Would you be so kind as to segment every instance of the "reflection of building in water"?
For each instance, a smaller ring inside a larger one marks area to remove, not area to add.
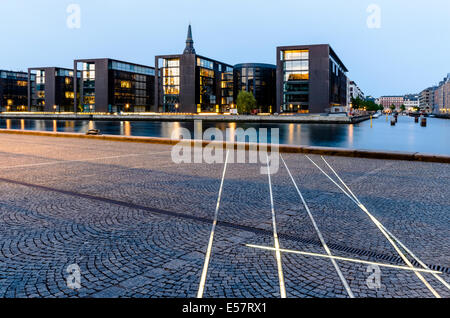
[[[354,125],[352,124],[351,126],[350,124],[348,129],[349,129],[348,133],[349,139],[348,137],[349,143],[350,144],[348,145],[353,146],[354,138]]]
[[[45,131],[46,129],[46,121],[42,120],[34,120],[36,121],[32,121],[34,122],[35,130]]]
[[[289,124],[289,131],[288,140],[289,144],[294,144],[294,124]]]
[[[203,139],[203,128],[202,121],[197,120],[195,121],[194,122],[194,139],[199,139],[197,140]]]
[[[129,121],[125,121],[124,124],[124,135],[127,136],[131,136],[131,125]]]
[[[229,135],[227,140],[225,141],[229,141],[231,142],[235,141],[236,135],[236,128],[237,126],[235,122],[231,122],[233,123],[229,123],[228,127],[229,131]]]

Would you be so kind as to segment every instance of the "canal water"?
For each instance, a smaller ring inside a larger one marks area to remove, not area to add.
[[[200,124],[192,122],[105,121],[42,120],[0,119],[0,128],[68,132],[79,132],[84,133],[90,129],[99,129],[102,134],[137,136],[164,137],[170,138],[175,129],[186,128],[193,136],[195,131],[203,131],[214,126],[225,132],[227,128],[256,128],[268,128],[270,141],[270,128],[279,128],[279,144],[349,148],[358,149],[420,152],[450,155],[450,120],[434,118],[428,118],[428,127],[422,127],[414,122],[414,118],[405,116],[399,116],[397,126],[390,126],[390,118],[386,122],[386,116],[373,120],[373,128],[369,120],[355,125],[334,124],[321,124],[255,123],[242,123],[204,122]]]

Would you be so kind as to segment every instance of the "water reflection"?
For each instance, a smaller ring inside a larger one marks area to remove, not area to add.
[[[103,121],[73,121],[6,119],[0,119],[0,128],[30,130],[74,132],[84,133],[91,129],[98,129],[104,134],[133,136],[147,136],[171,138],[173,131],[180,132],[183,127],[191,133],[191,137],[201,138],[205,130],[212,127],[220,129],[225,133],[228,128],[231,140],[235,138],[236,129],[261,128],[267,128],[269,135],[267,141],[271,142],[270,133],[270,128],[279,128],[280,143],[295,145],[354,148],[362,149],[412,151],[432,153],[450,154],[450,142],[448,137],[450,129],[450,120],[429,118],[427,127],[422,127],[418,124],[414,123],[414,119],[409,117],[400,117],[396,126],[392,127],[384,117],[374,120],[372,129],[369,121],[363,123],[352,125],[324,124],[293,124],[243,123],[203,122],[199,121],[193,122],[185,122]]]

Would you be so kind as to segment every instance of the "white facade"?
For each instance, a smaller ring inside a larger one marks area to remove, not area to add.
[[[365,96],[361,89],[358,86],[354,81],[348,80],[347,87],[347,97],[348,105],[351,106],[352,97],[354,99],[355,99],[359,97],[361,99],[365,99]]]

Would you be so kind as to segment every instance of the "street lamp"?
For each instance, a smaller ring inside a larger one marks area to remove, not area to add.
[[[178,114],[178,109],[179,107],[178,102],[177,104],[175,104],[176,111]]]
[[[53,106],[54,112],[55,113],[56,113],[57,105],[55,105]]]

